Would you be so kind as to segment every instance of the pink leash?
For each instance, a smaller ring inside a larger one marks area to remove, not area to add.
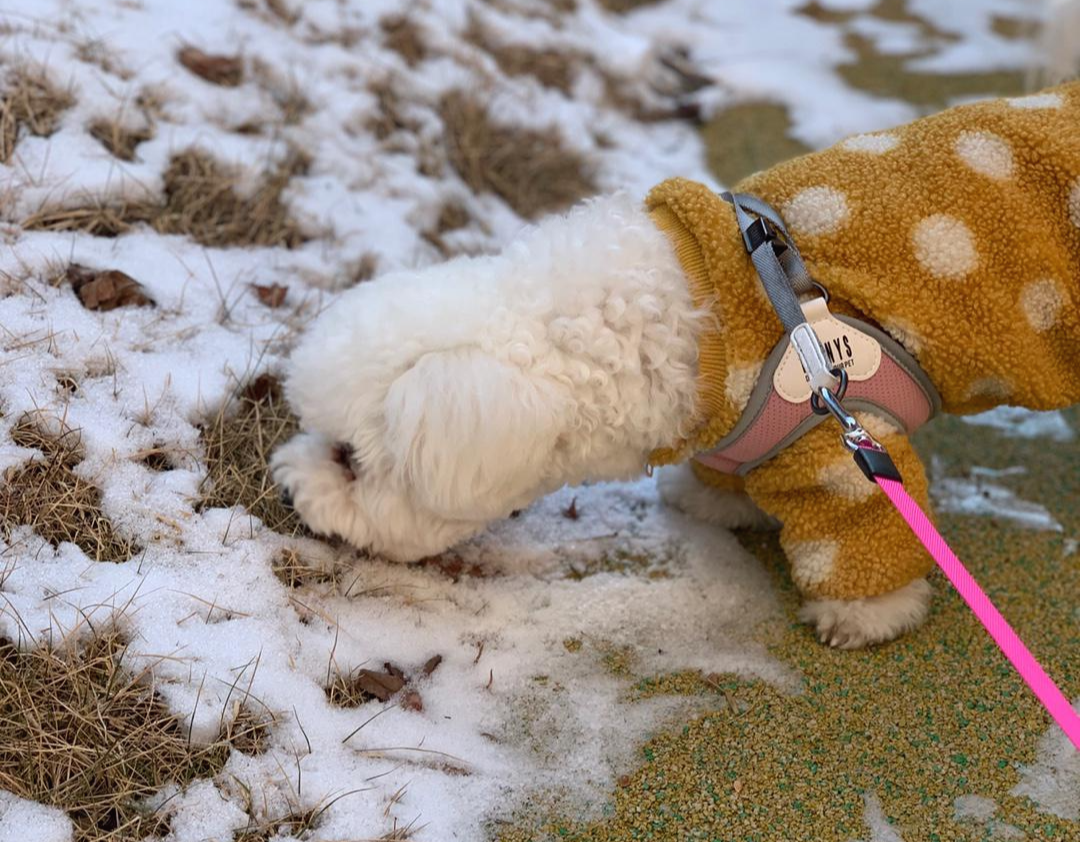
[[[879,486],[1022,678],[1076,748],[1080,750],[1080,716],[947,544],[920,506],[904,489],[900,473],[882,445],[873,438],[844,407],[841,401],[847,378],[841,377],[839,396],[826,387],[817,392],[810,403],[817,414],[831,414],[843,427],[842,441],[865,476]]]
[[[915,500],[910,496],[899,481],[875,475],[874,479],[895,507],[1025,682],[1076,748],[1080,750],[1080,716],[954,553]]]

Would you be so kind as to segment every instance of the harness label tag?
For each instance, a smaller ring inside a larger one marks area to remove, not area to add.
[[[804,303],[801,308],[818,339],[830,369],[837,368],[845,370],[850,381],[868,380],[876,374],[881,364],[882,352],[879,343],[868,335],[836,319],[829,311],[823,297]],[[809,381],[794,347],[789,345],[773,375],[774,390],[787,402],[798,404],[808,401],[812,393]]]

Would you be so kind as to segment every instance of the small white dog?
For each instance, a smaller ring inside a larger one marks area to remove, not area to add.
[[[651,452],[687,434],[696,413],[698,336],[709,313],[695,308],[673,246],[637,199],[617,195],[592,200],[561,216],[547,218],[498,256],[456,259],[421,271],[392,273],[347,291],[312,327],[293,355],[286,393],[305,430],[274,453],[273,475],[307,525],[390,559],[407,562],[436,554],[565,484],[640,477]],[[804,618],[829,629],[845,625],[847,646],[890,639],[923,619],[930,589],[921,581],[884,596],[849,601],[823,600],[804,606]],[[746,495],[704,487],[684,465],[662,469],[658,480],[665,499],[688,512],[723,526],[776,526]],[[351,465],[341,460],[341,444],[351,450]]]

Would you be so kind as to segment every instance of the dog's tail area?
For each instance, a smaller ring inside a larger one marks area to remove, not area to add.
[[[473,348],[460,348],[423,355],[391,385],[384,404],[388,432],[387,444],[401,478],[427,510],[447,518],[488,519],[504,516],[538,491],[568,417],[569,404],[565,391],[553,382]]]
[[[1040,40],[1037,59],[1039,84],[1055,84],[1077,77],[1080,73],[1080,0],[1044,0],[1047,4],[1047,13]]]

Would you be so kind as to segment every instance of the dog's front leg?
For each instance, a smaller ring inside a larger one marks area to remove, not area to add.
[[[837,429],[826,421],[747,477],[747,490],[754,501],[782,522],[781,544],[791,564],[792,577],[805,599],[799,618],[815,626],[820,641],[841,648],[856,648],[890,640],[918,626],[926,618],[931,590],[924,578],[933,566],[930,557],[877,486],[866,479],[839,442]],[[907,438],[878,417],[861,414],[858,420],[886,447],[904,477],[907,490],[925,509],[928,504],[928,489],[924,469]]]

